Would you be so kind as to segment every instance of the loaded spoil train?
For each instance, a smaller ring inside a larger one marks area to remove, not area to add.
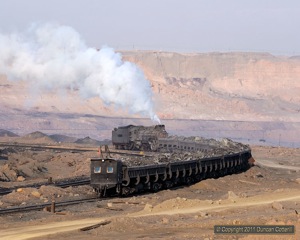
[[[219,141],[212,139],[206,139],[199,137],[188,137],[168,136],[164,125],[159,125],[147,127],[128,125],[130,126],[115,128],[112,133],[112,142],[116,149],[126,149],[137,150],[141,152],[121,151],[115,152],[113,157],[105,157],[91,158],[91,185],[100,197],[117,195],[124,196],[134,193],[145,191],[158,191],[161,189],[167,189],[180,184],[185,184],[189,185],[207,178],[215,178],[234,173],[244,171],[251,167],[254,161],[249,146],[227,139],[223,139]]]

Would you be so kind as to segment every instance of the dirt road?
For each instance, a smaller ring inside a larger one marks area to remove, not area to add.
[[[260,166],[264,166],[272,168],[282,169],[289,170],[300,171],[300,167],[296,166],[287,165],[279,164],[269,160],[259,159],[258,161],[257,159],[255,164]]]

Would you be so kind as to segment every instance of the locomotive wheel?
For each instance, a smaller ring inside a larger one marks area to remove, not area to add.
[[[133,150],[135,147],[135,146],[134,142],[132,142],[128,144],[128,148],[129,150]]]

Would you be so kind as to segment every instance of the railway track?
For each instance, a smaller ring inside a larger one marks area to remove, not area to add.
[[[51,206],[51,203],[45,203],[47,204],[32,205],[20,207],[16,207],[4,209],[0,209],[0,215],[8,214],[17,213],[23,212],[30,211],[40,210]],[[89,202],[94,202],[99,200],[100,199],[96,197],[92,197],[94,198],[81,199],[65,201],[57,202],[55,204],[55,208],[60,207],[72,205]]]
[[[12,190],[7,188],[0,188],[0,195],[4,195],[8,194],[12,192]]]
[[[23,149],[36,151],[39,150],[52,150],[57,151],[78,152],[98,152],[100,148],[92,147],[66,147],[62,146],[46,145],[29,144],[15,143],[10,143],[0,142],[0,147],[7,147]],[[129,155],[136,156],[143,156],[150,157],[153,155],[149,152],[145,153],[135,152],[127,150],[119,150],[113,151],[109,150],[110,155],[111,154]],[[105,155],[109,153],[104,152]]]
[[[58,151],[75,151],[80,152],[85,151],[83,152],[90,151],[97,151],[97,148],[93,147],[69,147],[50,145],[43,145],[31,144],[13,143],[8,143],[0,142],[0,147],[4,147],[19,148],[24,148],[32,150],[42,150],[46,149]]]
[[[81,179],[66,179],[58,181],[51,183],[48,182],[31,184],[27,185],[16,186],[12,188],[0,188],[0,195],[3,195],[8,194],[15,190],[19,188],[28,188],[32,187],[34,188],[38,188],[42,186],[50,186],[48,185],[64,188],[74,186],[86,185],[90,184],[90,179],[88,178],[85,178]]]
[[[31,144],[13,143],[0,142],[0,147],[5,148],[13,148],[22,150],[27,149],[25,150],[40,151],[45,150],[64,151],[81,152],[88,151],[92,151],[97,152],[99,148],[92,147],[88,148],[78,147],[71,147],[55,146]],[[16,186],[11,188],[0,188],[0,196],[3,195],[8,194],[15,190],[19,188],[29,188],[31,187],[38,188],[42,186],[51,185],[63,188],[74,186],[86,185],[90,184],[90,178],[83,179],[69,179],[59,180],[55,182],[51,183],[47,182],[37,183],[33,184]],[[136,156],[151,157],[151,154],[147,154],[127,151],[118,150],[116,151],[103,152],[104,156],[107,156],[108,154],[112,154],[127,155]]]

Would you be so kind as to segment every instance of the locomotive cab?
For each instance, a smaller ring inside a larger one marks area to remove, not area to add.
[[[100,197],[106,196],[109,191],[109,194],[115,193],[119,193],[122,181],[122,162],[114,159],[91,158],[91,164],[90,162],[91,170],[91,185],[98,195]]]
[[[133,125],[128,125],[130,126],[115,128],[112,132],[112,142],[114,146],[118,149],[118,148],[123,149],[127,148],[128,143],[129,145],[130,139],[130,131],[129,131],[132,126]]]

